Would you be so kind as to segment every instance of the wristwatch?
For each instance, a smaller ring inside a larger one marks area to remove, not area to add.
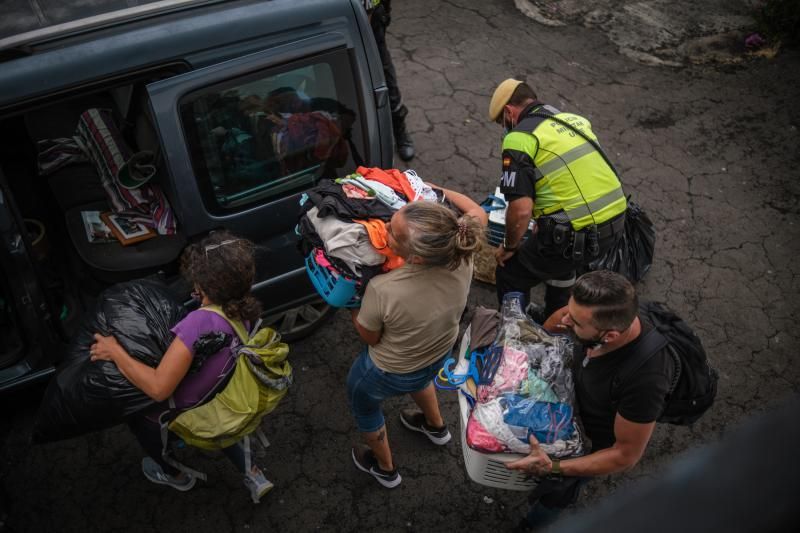
[[[551,479],[561,479],[563,474],[561,469],[560,460],[558,459],[551,459],[551,469],[547,477]]]
[[[505,236],[504,237],[502,243],[504,250],[512,252],[517,250],[519,245],[514,246],[510,246],[507,244],[507,240]]]

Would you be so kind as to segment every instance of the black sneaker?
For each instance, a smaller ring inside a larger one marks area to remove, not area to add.
[[[451,436],[446,425],[440,428],[434,428],[427,425],[423,412],[412,409],[402,409],[400,415],[400,419],[403,425],[409,430],[422,433],[428,437],[430,441],[437,445],[444,445],[451,440]]]
[[[390,472],[385,471],[380,468],[372,451],[366,446],[354,446],[351,451],[351,455],[354,463],[358,469],[371,475],[383,486],[387,488],[394,488],[398,486],[402,480],[397,468]]]

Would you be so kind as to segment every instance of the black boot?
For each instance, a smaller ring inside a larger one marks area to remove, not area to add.
[[[408,113],[408,108],[402,104],[392,115],[392,122],[393,126],[395,143],[398,155],[404,161],[409,161],[414,157],[415,153],[413,142],[406,128],[405,120]]]

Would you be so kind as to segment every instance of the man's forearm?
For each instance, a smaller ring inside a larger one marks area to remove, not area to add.
[[[625,471],[635,466],[639,459],[635,454],[625,453],[622,449],[612,446],[611,448],[607,448],[582,457],[563,460],[560,464],[563,475],[568,476],[593,476],[610,474]]]
[[[506,224],[505,233],[506,243],[515,247],[520,244],[527,229],[530,221],[533,203],[531,199],[527,198],[521,198],[511,202],[508,206],[506,213]]]

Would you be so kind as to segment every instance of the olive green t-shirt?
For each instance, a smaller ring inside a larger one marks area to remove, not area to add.
[[[366,288],[357,321],[368,330],[382,333],[380,341],[369,349],[369,354],[377,367],[387,372],[404,374],[418,370],[436,361],[452,348],[457,338],[459,321],[466,304],[473,271],[472,262],[464,262],[453,272],[444,267],[432,267],[424,265],[407,264],[388,273],[372,278]]]

